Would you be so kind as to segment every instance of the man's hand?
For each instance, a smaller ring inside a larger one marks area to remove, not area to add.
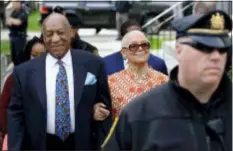
[[[96,103],[94,106],[94,110],[93,114],[94,112],[93,116],[94,120],[98,121],[102,121],[106,119],[108,117],[110,113],[111,112],[106,109],[104,108],[107,106],[102,103]]]

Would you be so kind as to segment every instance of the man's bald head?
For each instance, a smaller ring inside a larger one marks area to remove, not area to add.
[[[43,22],[42,27],[43,27],[42,30],[44,30],[44,27],[47,25],[45,24],[54,23],[54,21],[58,21],[64,25],[66,26],[64,27],[70,28],[71,28],[71,27],[66,17],[63,15],[59,13],[53,13],[48,16],[46,18]]]
[[[142,31],[136,30],[134,30],[129,32],[123,37],[122,42],[122,48],[127,47],[125,48],[130,47],[128,46],[132,43],[130,42],[137,41],[137,39],[145,39],[143,40],[147,41],[147,39],[145,35]]]

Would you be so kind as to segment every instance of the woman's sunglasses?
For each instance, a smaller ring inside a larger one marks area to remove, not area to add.
[[[124,47],[125,49],[129,49],[132,53],[135,53],[139,50],[140,46],[143,50],[147,50],[150,49],[150,43],[148,42],[144,42],[140,44],[132,43],[134,44],[130,44],[128,48]]]
[[[211,53],[215,50],[216,50],[220,53],[223,54],[221,53],[226,53],[228,51],[227,48],[216,48],[207,46],[200,43],[194,42],[181,42],[181,44],[189,45],[190,46],[202,52],[207,53]]]

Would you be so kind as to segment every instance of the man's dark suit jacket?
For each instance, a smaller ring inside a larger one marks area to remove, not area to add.
[[[105,65],[106,69],[107,75],[111,75],[112,74],[120,71],[124,69],[124,64],[122,55],[120,51],[119,51],[105,57],[104,58]],[[165,74],[165,75],[169,74],[167,72],[167,68],[165,63],[164,60],[163,60],[158,57],[151,54],[150,54],[149,58],[148,63],[152,68]]]
[[[14,69],[13,76],[13,89],[12,98],[8,110],[8,140],[9,150],[46,150],[46,122],[47,114],[46,91],[46,79],[45,75],[46,69],[46,55],[40,57],[18,66]],[[101,100],[107,107],[107,109],[111,111],[111,103],[106,74],[104,68],[104,63],[100,57],[95,56],[88,52],[84,51],[71,50],[72,61],[73,65],[74,83],[75,116],[75,150],[90,150],[99,149],[102,142],[103,142],[111,127],[112,119],[112,114],[103,122],[97,122],[93,120],[93,105]],[[96,76],[97,82],[92,85],[84,85],[87,72],[89,72]]]

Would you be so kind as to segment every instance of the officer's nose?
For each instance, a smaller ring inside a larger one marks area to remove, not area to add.
[[[210,56],[211,60],[219,60],[223,54],[219,52],[220,51],[216,48],[214,48],[213,52],[211,52]]]

